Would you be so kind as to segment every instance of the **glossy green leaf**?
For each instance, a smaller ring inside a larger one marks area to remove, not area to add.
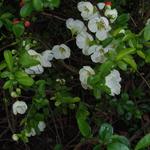
[[[14,64],[12,54],[10,50],[6,50],[5,52],[4,50],[4,57],[7,64],[8,69],[11,71],[13,70],[13,62]]]
[[[146,135],[141,139],[140,140],[137,144],[135,148],[135,150],[138,150],[146,148],[149,146],[150,146],[150,133]]]
[[[126,137],[118,135],[113,135],[111,138],[112,143],[116,143],[117,142],[127,145],[129,148],[130,146],[130,145],[129,141]]]
[[[107,150],[129,150],[129,148],[124,144],[117,142],[116,143],[112,143],[107,146]]]
[[[102,140],[104,142],[109,142],[110,139],[113,134],[113,128],[110,124],[106,123],[105,123],[101,125],[99,132],[99,136],[100,140]]]

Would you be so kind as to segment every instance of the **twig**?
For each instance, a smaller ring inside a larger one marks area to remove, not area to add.
[[[74,67],[65,63],[65,62],[60,60],[59,62],[58,60],[58,63],[70,71],[75,74],[78,74],[78,70]]]
[[[129,141],[132,142],[136,139],[139,138],[139,137],[143,132],[144,129],[150,126],[150,122],[149,122],[145,124],[142,128],[135,132],[133,136],[131,137]]]
[[[150,85],[147,81],[138,70],[137,72],[139,75],[141,77],[148,87],[150,90]]]
[[[55,18],[64,22],[67,20],[56,15],[44,12],[41,13],[41,14],[46,16]]]
[[[90,144],[94,145],[99,143],[99,141],[96,137],[95,139],[90,139],[76,145],[74,149],[75,150],[80,150],[81,146],[85,145],[86,144]]]
[[[0,52],[9,47],[16,45],[18,42],[15,42],[11,43],[1,48],[0,47]]]

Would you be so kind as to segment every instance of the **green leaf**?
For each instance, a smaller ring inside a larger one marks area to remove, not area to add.
[[[60,0],[51,0],[50,2],[53,8],[54,7],[58,7],[60,4]]]
[[[99,144],[95,146],[94,146],[93,150],[101,150],[101,145]]]
[[[32,1],[33,3],[33,7],[34,7],[36,11],[42,11],[43,9],[43,4],[42,0],[34,0]]]
[[[134,71],[137,70],[137,65],[135,61],[131,55],[127,55],[129,56],[125,56],[123,59],[126,63],[130,65],[134,70]]]
[[[30,15],[32,13],[33,9],[32,7],[32,3],[27,3],[21,8],[20,13],[21,17],[26,17]]]
[[[145,59],[146,57],[143,51],[139,50],[138,49],[137,53],[141,58]]]
[[[107,150],[129,150],[129,148],[124,144],[117,142],[116,143],[112,143],[107,146]]]
[[[7,64],[8,69],[11,71],[13,71],[13,59],[12,54],[10,50],[6,50],[5,52],[4,50],[4,57]]]
[[[99,132],[99,136],[100,140],[104,141],[102,142],[107,142],[108,143],[110,139],[113,134],[113,128],[110,124],[106,123],[105,123],[101,125]]]
[[[112,143],[116,143],[117,142],[127,145],[129,148],[130,146],[130,145],[129,141],[126,137],[118,135],[113,135],[111,138]]]
[[[4,62],[3,61],[0,65],[0,71],[7,67],[7,64]]]
[[[22,53],[21,53],[19,57],[19,64],[24,68],[28,68],[32,66],[35,66],[39,64],[39,61],[35,59],[31,56],[29,55],[27,51],[26,51]]]
[[[129,20],[130,19],[129,14],[123,14],[119,16],[118,17],[115,23],[117,27],[121,27],[126,26],[126,25]]]
[[[126,55],[133,54],[134,53],[136,49],[134,48],[126,48],[122,50],[121,50],[116,57],[116,61],[118,61],[125,57]]]
[[[63,146],[61,144],[57,144],[54,148],[54,150],[63,150]]]
[[[22,71],[17,71],[15,74],[16,79],[21,85],[26,86],[32,86],[34,82],[34,81],[31,77],[27,76],[29,75]]]
[[[16,23],[18,24],[14,24],[12,29],[14,34],[15,34],[16,37],[20,37],[24,32],[25,29],[23,24],[21,23]]]
[[[148,25],[144,28],[144,39],[147,41],[149,41],[150,39],[150,24]]]
[[[65,103],[75,103],[80,102],[80,98],[78,97],[73,98],[71,97],[62,97],[62,102]]]
[[[105,76],[109,74],[109,73],[112,69],[113,67],[114,69],[115,65],[113,61],[109,61],[109,60],[105,62],[100,66],[99,73],[100,78],[104,78]]]
[[[124,71],[128,70],[127,69],[127,64],[126,63],[122,61],[118,61],[118,67]]]
[[[149,146],[150,146],[150,133],[146,135],[141,139],[140,140],[137,144],[135,148],[135,150],[138,150],[143,149]]]
[[[12,88],[13,84],[14,83],[10,80],[8,80],[8,82],[7,80],[3,86],[3,90],[4,88],[5,90],[11,88]]]
[[[85,118],[80,118],[82,117],[78,118],[77,119],[78,126],[80,131],[83,136],[88,138],[89,137],[91,136],[91,128],[86,120],[83,119]]]

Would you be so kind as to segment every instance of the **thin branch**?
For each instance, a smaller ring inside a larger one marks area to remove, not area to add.
[[[64,22],[67,20],[56,15],[44,12],[40,13],[45,16],[52,17]]]

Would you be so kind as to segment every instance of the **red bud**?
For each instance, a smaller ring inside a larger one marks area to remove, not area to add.
[[[30,27],[31,24],[30,21],[26,21],[25,20],[24,25],[26,28]]]
[[[105,2],[105,5],[108,6],[112,6],[112,2],[108,1],[109,2]]]

